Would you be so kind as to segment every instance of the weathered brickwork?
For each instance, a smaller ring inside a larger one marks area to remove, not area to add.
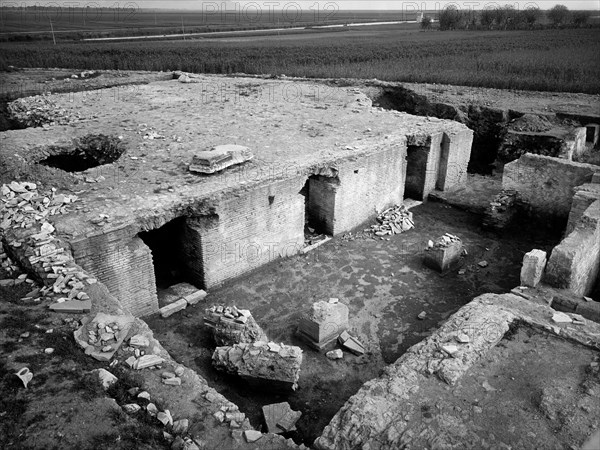
[[[130,227],[123,227],[100,235],[87,238],[81,238],[70,242],[75,260],[84,269],[98,278],[101,282],[105,284],[111,294],[118,298],[122,305],[137,316],[143,316],[158,311],[158,305],[152,256],[149,248],[144,244],[140,238],[131,234],[135,231]]]
[[[209,288],[229,279],[234,278],[280,257],[292,256],[300,251],[304,244],[304,197],[300,193],[305,181],[304,175],[296,178],[272,183],[224,200],[216,207],[216,217],[193,219],[188,219],[187,223],[186,236],[189,266],[196,279]]]

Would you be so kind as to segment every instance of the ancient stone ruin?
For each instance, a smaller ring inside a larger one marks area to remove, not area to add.
[[[128,370],[144,378],[143,388],[130,388],[119,406],[127,415],[156,418],[174,448],[312,448],[322,450],[417,448],[460,448],[466,441],[481,449],[492,441],[479,417],[496,420],[487,407],[502,407],[501,389],[492,386],[507,377],[503,361],[518,354],[523,332],[531,341],[542,335],[550,347],[581,357],[595,375],[599,367],[589,352],[600,349],[599,271],[600,267],[600,166],[591,163],[598,151],[598,116],[559,111],[546,116],[532,111],[452,104],[403,87],[375,81],[334,87],[313,81],[270,78],[216,77],[177,73],[137,87],[135,95],[122,100],[107,88],[85,94],[53,94],[16,100],[8,109],[26,128],[0,133],[4,180],[0,190],[3,288],[32,285],[20,301],[46,305],[49,312],[71,318],[73,338],[81,352],[106,366],[92,373],[108,394],[118,381],[111,371]],[[535,240],[515,258],[493,251],[505,234],[516,236],[527,231],[549,229],[560,237],[555,241]],[[585,378],[584,417],[577,416],[585,433],[597,426],[597,381]],[[538,406],[556,421],[554,385],[545,379]],[[36,378],[25,366],[14,370],[24,389]],[[413,286],[428,292],[428,303],[409,303]],[[517,448],[525,448],[539,437],[534,434],[509,441]],[[568,442],[550,433],[540,449]],[[502,292],[498,281],[509,272],[516,282]],[[526,357],[512,380],[528,377]],[[470,286],[458,301],[453,283]],[[433,199],[443,203],[429,212]],[[489,165],[501,170],[490,176]]]

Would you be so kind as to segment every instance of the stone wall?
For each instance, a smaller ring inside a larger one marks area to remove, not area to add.
[[[568,289],[578,295],[588,295],[592,290],[597,278],[600,265],[600,199],[596,201],[586,209],[572,232],[557,246],[553,250],[546,269],[545,282],[555,287]]]
[[[575,229],[575,227],[581,218],[586,209],[595,201],[600,198],[600,184],[596,183],[594,184],[585,184],[576,188],[576,192],[573,198],[572,205],[565,234],[568,235]]]
[[[291,179],[271,183],[222,200],[216,207],[215,215],[210,217],[189,218],[186,225],[185,236],[188,266],[194,280],[208,289],[226,280],[234,278],[281,257],[291,256],[299,252],[304,246],[304,223],[305,199],[300,193],[306,178],[301,176]]]
[[[465,183],[467,178],[467,168],[469,163],[473,138],[473,130],[465,129],[461,131],[445,132],[443,136],[439,168],[439,172],[437,177],[436,188],[440,190],[446,190],[453,186]]]
[[[569,215],[573,198],[575,191],[575,187],[591,181],[594,172],[600,171],[600,167],[595,165],[579,163],[551,157],[531,154],[524,154],[518,160],[508,163],[504,168],[502,184],[503,190],[516,190],[520,201],[532,215],[547,218],[566,220]]]

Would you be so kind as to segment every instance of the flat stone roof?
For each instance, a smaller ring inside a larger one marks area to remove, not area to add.
[[[328,167],[336,161],[366,155],[387,148],[406,145],[406,136],[417,136],[417,140],[441,131],[449,133],[464,131],[467,127],[457,122],[416,116],[371,107],[371,100],[356,87],[332,87],[320,83],[214,76],[194,76],[194,82],[187,84],[174,80],[154,82],[125,91],[117,88],[33,97],[17,100],[33,107],[49,103],[64,124],[0,132],[0,154],[8,168],[6,179],[15,178],[71,190],[81,198],[79,209],[61,217],[57,226],[60,233],[74,236],[104,232],[89,221],[105,213],[112,218],[111,227],[159,216],[167,210],[173,210],[205,200],[212,201],[268,182],[312,173],[320,166]],[[35,163],[46,158],[45,147],[69,145],[73,138],[99,134],[121,136],[127,151],[116,162],[77,173],[70,173]],[[253,160],[213,175],[190,174],[187,167],[195,153],[221,144],[237,144],[249,147],[255,156]]]

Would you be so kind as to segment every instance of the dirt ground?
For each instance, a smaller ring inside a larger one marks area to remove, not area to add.
[[[86,356],[74,341],[72,333],[78,326],[82,315],[53,313],[48,310],[48,301],[36,302],[20,300],[33,288],[28,283],[12,287],[0,287],[0,381],[0,449],[35,449],[40,450],[63,449],[94,450],[168,448],[166,442],[162,440],[162,430],[154,420],[140,415],[141,420],[126,415],[111,396],[107,395],[89,371],[106,365]],[[142,383],[142,378],[128,377],[124,373],[112,396],[120,389]],[[14,374],[25,366],[34,374],[26,389]],[[0,267],[0,279],[9,278]],[[54,350],[50,355],[44,351],[50,348]]]
[[[421,417],[411,417],[407,432],[415,436],[412,448],[509,449],[564,449],[579,448],[583,442],[600,424],[600,353],[596,351],[523,325],[517,325],[452,388],[433,382],[428,386],[422,386]]]
[[[298,431],[289,435],[297,441],[310,445],[341,406],[365,382],[379,375],[381,370],[430,333],[450,315],[477,295],[488,292],[503,293],[518,285],[523,254],[534,248],[549,250],[561,237],[541,234],[537,229],[517,228],[500,236],[481,230],[479,216],[439,203],[429,202],[412,209],[417,229],[385,239],[361,236],[361,232],[338,237],[309,254],[277,262],[209,293],[205,307],[215,304],[234,305],[251,310],[257,321],[273,341],[299,345],[305,352],[298,390],[287,395],[268,392],[257,392],[238,380],[224,376],[212,369],[211,358],[214,346],[209,330],[202,323],[203,310],[201,306],[166,319],[155,316],[146,319],[156,336],[175,359],[198,371],[213,387],[239,406],[255,426],[261,426],[261,405],[284,401],[304,413],[297,425]],[[346,352],[343,360],[331,361],[308,347],[294,335],[298,320],[313,302],[335,297],[349,306],[351,330],[367,348],[367,353],[359,357]],[[444,276],[422,266],[422,251],[427,241],[447,232],[460,236],[469,254],[462,261],[463,275],[456,269]],[[421,311],[428,313],[423,321],[416,317]],[[482,268],[477,263],[486,260],[489,266]]]

